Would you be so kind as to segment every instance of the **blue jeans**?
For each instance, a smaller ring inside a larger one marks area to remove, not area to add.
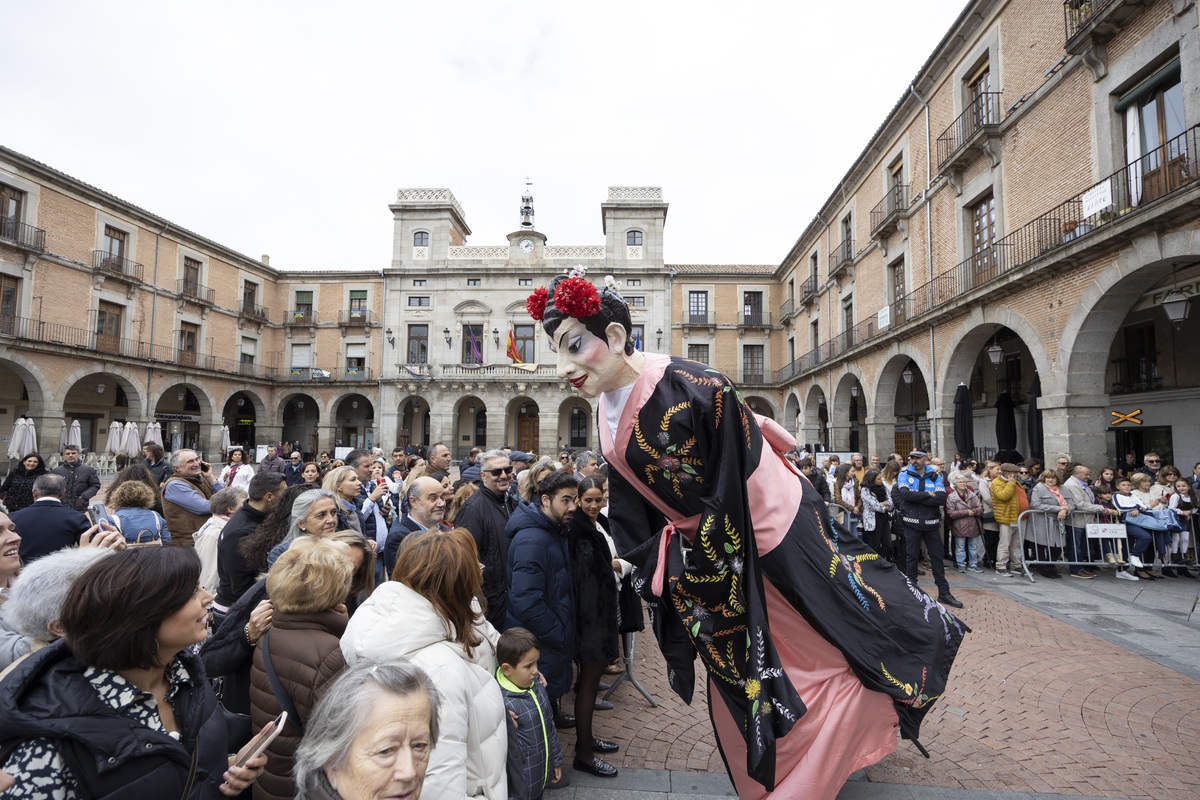
[[[1127,536],[1130,541],[1129,547],[1132,556],[1136,556],[1140,558],[1150,546],[1153,540],[1150,532],[1126,521],[1125,523]]]
[[[972,537],[955,537],[955,549],[956,563],[959,568],[972,567],[978,567],[978,561],[982,554],[983,546],[982,536],[974,536]]]

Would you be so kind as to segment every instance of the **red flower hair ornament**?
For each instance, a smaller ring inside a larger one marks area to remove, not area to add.
[[[529,314],[535,321],[542,322],[544,317],[545,310],[549,297],[546,287],[539,287],[528,297],[526,307]]]
[[[555,307],[562,313],[575,318],[585,318],[593,316],[600,311],[601,304],[598,292],[593,284],[583,278],[571,277],[559,282],[555,290],[554,299]],[[544,302],[541,310],[544,315]]]

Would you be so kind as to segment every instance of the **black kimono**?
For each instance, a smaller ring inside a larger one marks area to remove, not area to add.
[[[923,714],[941,693],[966,628],[860,540],[834,527],[816,490],[779,454],[796,444],[778,425],[750,413],[735,386],[718,371],[682,359],[647,355],[645,368],[624,403],[614,437],[607,418],[615,392],[602,398],[599,421],[605,458],[616,468],[610,479],[610,520],[619,552],[635,565],[635,584],[651,606],[653,627],[667,661],[672,688],[690,703],[696,653],[703,659],[710,677],[710,709],[722,751],[741,797],[763,791],[747,779],[790,796],[833,797],[849,774],[894,750],[896,725],[905,738],[916,739]]]

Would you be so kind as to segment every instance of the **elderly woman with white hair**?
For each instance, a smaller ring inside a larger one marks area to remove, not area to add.
[[[422,669],[407,661],[377,662],[364,660],[348,668],[333,683],[316,706],[296,754],[294,773],[298,800],[374,800],[381,797],[400,797],[415,800],[420,797],[431,752],[438,742],[439,694]]]
[[[26,567],[14,582],[10,598],[0,608],[0,616],[5,627],[27,640],[26,654],[36,651],[64,636],[58,619],[65,598],[74,580],[98,560],[112,553],[111,549],[99,547],[63,549],[37,560]],[[26,656],[22,655],[0,673],[1,680]]]

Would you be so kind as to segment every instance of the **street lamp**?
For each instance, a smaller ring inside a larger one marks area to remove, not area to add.
[[[1176,330],[1181,329],[1188,317],[1190,308],[1189,303],[1191,299],[1174,292],[1176,298],[1162,303],[1161,307]]]
[[[902,371],[901,376],[903,380],[906,385],[911,386],[913,382],[913,372],[911,367],[907,367]]]
[[[657,337],[657,345],[656,349],[661,350],[661,342],[663,331],[660,327],[656,332]]]
[[[388,328],[385,333],[386,338],[390,346],[394,348],[395,346],[395,340],[394,335],[392,329]]]
[[[448,328],[444,328],[443,332],[448,349],[452,347],[452,338],[450,334],[450,330]]]
[[[101,395],[105,392],[106,386],[102,381],[97,383],[96,388],[97,393]]]
[[[494,343],[496,347],[499,347],[500,342],[500,338],[498,328],[494,328],[492,334],[493,332]]]
[[[185,398],[185,391],[181,391],[177,393],[177,399],[179,402],[183,402]]]
[[[994,368],[998,368],[1003,358],[1004,354],[1003,348],[1002,348],[994,341],[992,346],[986,349],[986,353],[989,360]]]

